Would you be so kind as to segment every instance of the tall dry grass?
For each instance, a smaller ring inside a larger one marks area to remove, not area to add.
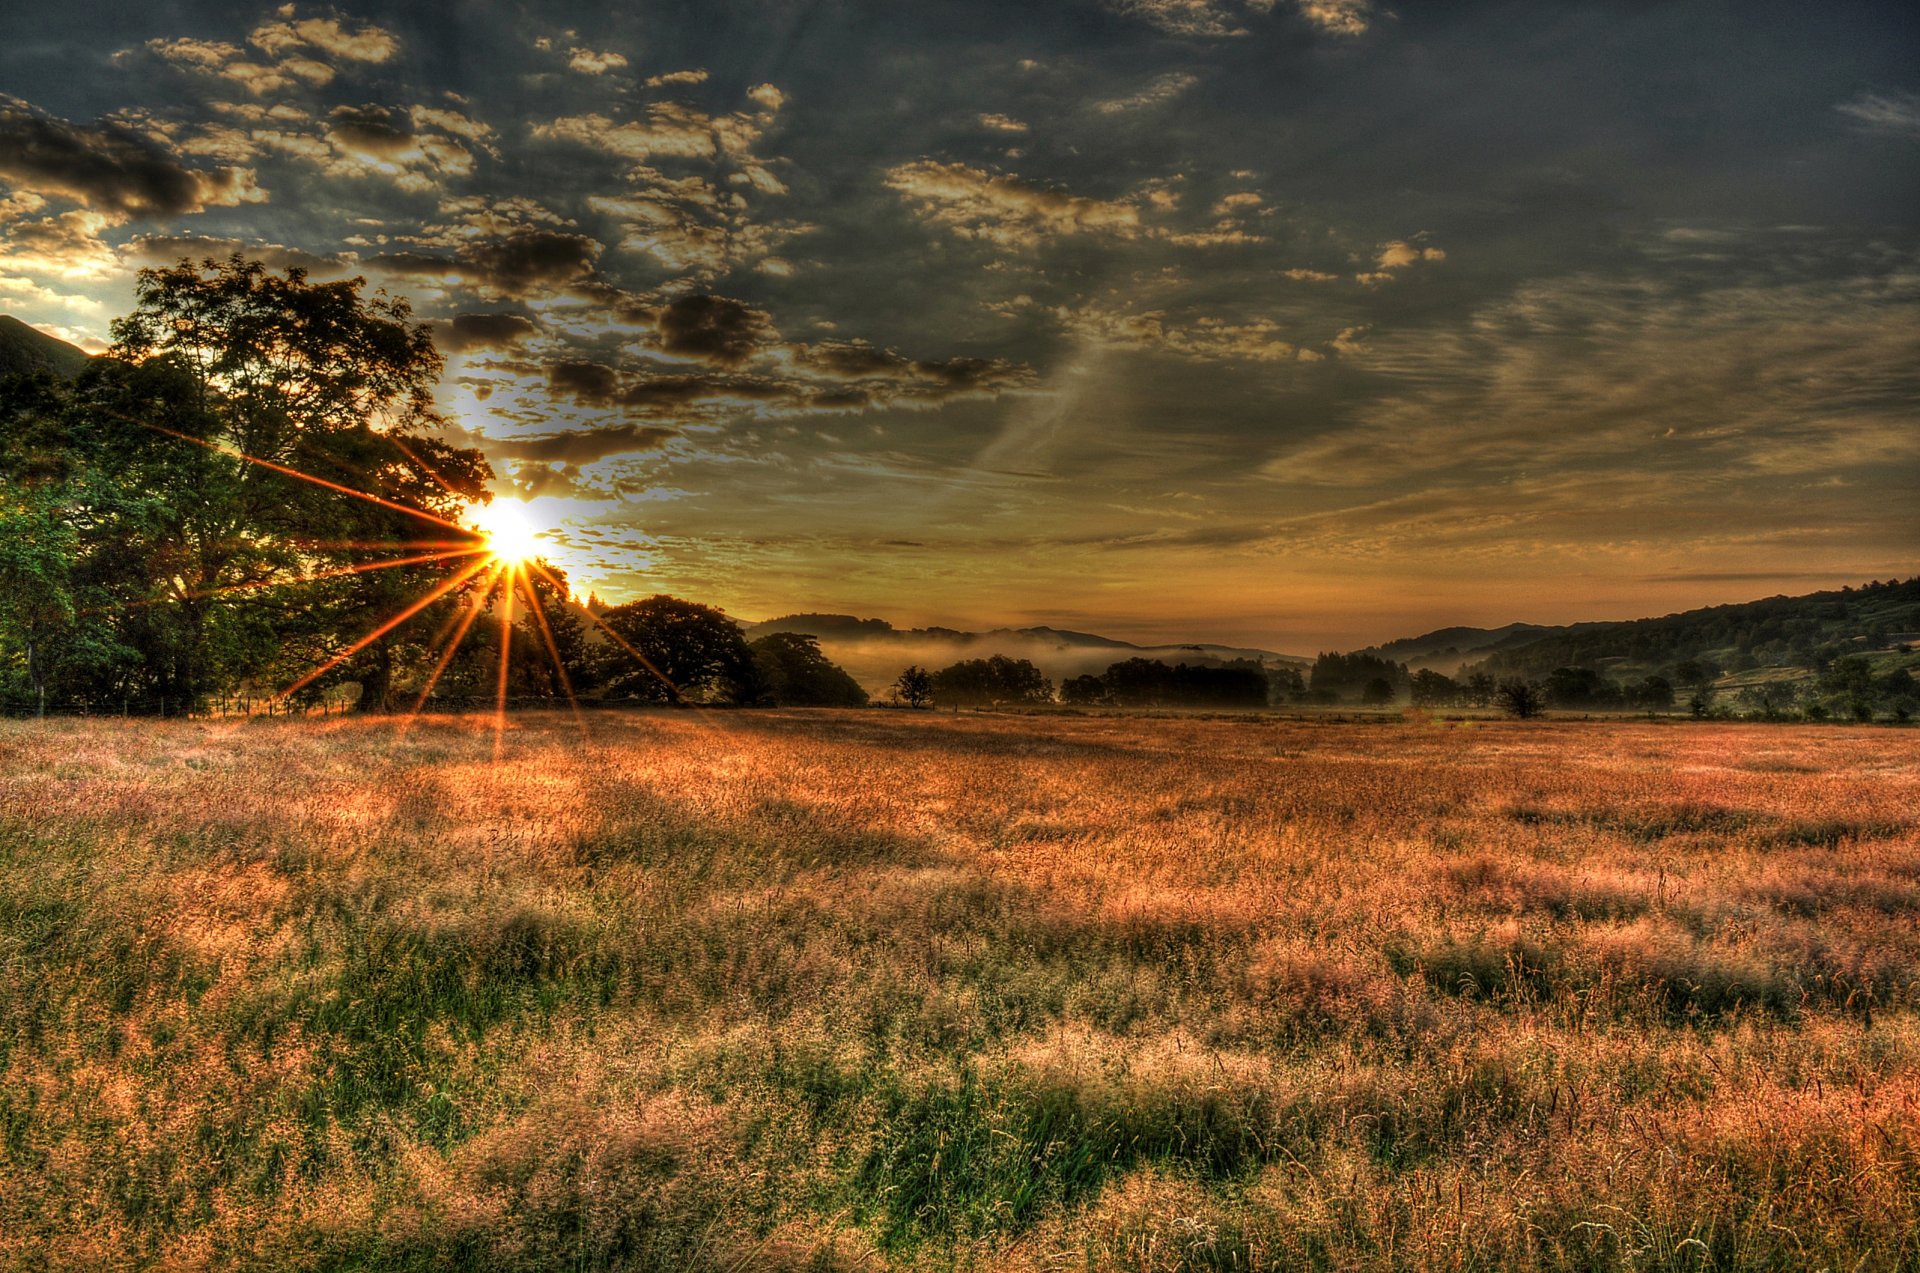
[[[515,717],[497,766],[487,722],[426,719],[403,737],[388,722],[8,723],[0,731],[0,1259],[13,1268],[642,1269],[957,1267],[1029,1269],[1920,1268],[1920,737],[1905,732],[1666,724],[1324,724],[1271,720],[666,713],[593,719]]]

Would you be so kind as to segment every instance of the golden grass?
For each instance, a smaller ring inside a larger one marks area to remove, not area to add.
[[[1920,736],[1900,731],[1665,723],[1337,724],[1276,720],[665,712],[596,717],[584,741],[570,717],[514,717],[497,766],[489,721],[427,718],[404,736],[381,720],[0,723],[0,1265],[13,1268],[668,1269],[1920,1268]]]

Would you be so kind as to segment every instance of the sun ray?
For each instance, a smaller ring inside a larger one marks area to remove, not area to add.
[[[635,659],[667,688],[675,701],[687,702],[678,687],[645,655],[590,610],[583,607],[581,612],[612,640]],[[564,586],[541,562],[535,561],[529,563],[530,568],[539,571],[558,588]]]
[[[445,670],[450,664],[470,629],[485,608],[482,599],[491,591],[502,568],[495,562],[494,574],[487,579],[469,607],[457,619],[457,627],[444,648],[418,696],[400,726],[400,735],[405,734],[417,718]]]
[[[481,561],[468,566],[433,588],[429,592],[345,649],[323,663],[276,695],[275,702],[283,701],[305,687],[426,607],[464,583],[485,568],[487,562]]]
[[[501,640],[495,713],[493,759],[498,762],[502,753],[504,735],[513,616],[513,599],[512,582],[518,563],[505,559],[501,576],[502,609],[501,616]]]
[[[555,671],[576,721],[585,735],[586,721],[573,690],[549,622],[541,605],[530,573],[521,573],[520,580],[527,601],[554,665]]]
[[[467,529],[439,516],[301,471],[295,468],[219,445],[204,439],[130,416],[122,417],[155,431],[184,440],[219,454],[234,458],[399,512],[437,524],[455,532],[470,533]]]

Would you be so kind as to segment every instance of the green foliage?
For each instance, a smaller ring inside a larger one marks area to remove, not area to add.
[[[59,705],[192,704],[212,695],[286,683],[340,655],[417,599],[455,581],[463,559],[419,560],[422,541],[472,543],[455,523],[493,476],[481,454],[441,442],[430,393],[441,366],[425,325],[413,324],[404,301],[360,296],[361,279],[314,285],[297,269],[279,277],[238,256],[140,273],[135,311],[115,323],[113,356],[92,360],[70,385],[39,376],[0,385],[0,480],[22,491],[2,513],[20,530],[5,570],[44,582],[31,615],[17,605],[0,616],[0,652],[19,665],[30,642],[36,651],[24,680],[34,696],[56,685]],[[365,709],[390,706],[398,677],[427,659],[426,640],[458,603],[463,587],[448,586],[445,597],[353,652],[313,689],[356,680]]]

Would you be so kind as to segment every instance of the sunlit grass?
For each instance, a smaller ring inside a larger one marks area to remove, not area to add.
[[[493,718],[377,721],[0,724],[0,1261],[11,1267],[632,1268],[1898,1268],[1920,1263],[1920,741],[1907,732],[1646,724],[1472,725],[665,712],[594,717],[586,742],[571,717],[509,717],[496,765]]]

